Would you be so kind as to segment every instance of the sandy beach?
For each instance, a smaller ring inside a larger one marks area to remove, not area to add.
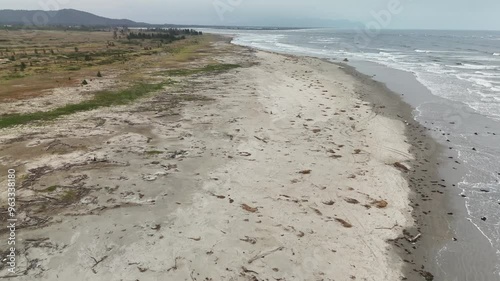
[[[18,232],[18,280],[365,280],[404,280],[410,277],[405,268],[405,257],[394,250],[394,241],[410,250],[419,239],[418,232],[407,232],[415,226],[408,178],[420,149],[413,144],[427,137],[410,118],[410,108],[388,94],[386,89],[352,73],[352,69],[313,58],[288,56],[236,47],[221,38],[210,46],[214,55],[210,60],[242,67],[220,72],[196,74],[176,78],[177,87],[167,86],[154,95],[131,104],[77,113],[43,125],[14,127],[0,130],[1,169],[14,167],[24,176],[17,203],[26,207],[19,216],[23,226]],[[39,191],[51,188],[61,192],[71,187],[72,204],[54,204],[48,193],[40,197]],[[407,262],[417,267],[416,276],[430,278],[417,261]],[[408,139],[410,128],[419,134]],[[102,86],[115,85],[110,77]],[[7,276],[4,267],[0,276]],[[7,194],[1,194],[3,203]]]

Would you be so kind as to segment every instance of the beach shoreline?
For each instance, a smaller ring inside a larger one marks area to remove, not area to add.
[[[435,208],[430,208],[434,213],[426,212],[423,227],[429,229],[425,232],[433,234],[434,228],[449,232],[443,241],[442,236],[436,237],[437,243],[429,243],[430,247],[422,247],[419,254],[421,258],[431,259],[428,265],[436,275],[436,280],[460,280],[463,276],[475,280],[494,280],[498,278],[498,269],[497,265],[498,255],[495,251],[495,242],[486,234],[482,232],[484,226],[479,223],[478,214],[487,217],[487,211],[478,213],[471,213],[467,201],[471,197],[475,198],[478,194],[471,194],[471,190],[465,189],[461,186],[469,175],[479,173],[476,167],[467,161],[467,150],[484,142],[491,145],[487,135],[494,135],[500,128],[499,124],[485,116],[474,113],[472,109],[456,101],[451,101],[435,95],[415,78],[413,73],[388,68],[375,63],[360,62],[348,63],[358,70],[384,84],[406,102],[414,108],[414,117],[427,131],[433,140],[441,146],[440,153],[433,155],[436,161],[439,178],[434,183],[444,195],[434,194],[433,198],[438,200]],[[462,144],[467,143],[468,134],[474,135],[469,148]],[[487,202],[491,200],[496,201],[495,197],[484,196],[483,200]],[[484,139],[476,135],[482,134],[473,132],[483,129]],[[480,147],[484,151],[495,151],[495,149]],[[476,178],[477,182],[485,180]]]
[[[371,76],[362,73],[354,67],[345,62],[336,62],[332,60],[303,55],[285,54],[267,50],[263,51],[256,48],[237,45],[241,47],[279,55],[283,55],[301,58],[309,58],[326,62],[339,67],[348,75],[358,80],[362,88],[358,92],[363,100],[375,104],[381,104],[383,109],[373,106],[373,110],[386,117],[405,122],[405,138],[411,146],[409,152],[415,157],[409,161],[411,169],[404,176],[408,183],[410,190],[408,197],[411,203],[411,213],[414,220],[414,224],[403,230],[402,236],[394,240],[388,241],[393,247],[394,252],[404,261],[403,274],[407,280],[434,280],[436,271],[443,270],[437,263],[438,250],[448,242],[454,239],[451,227],[450,216],[453,221],[449,190],[437,190],[436,187],[451,187],[445,182],[455,180],[454,176],[439,174],[440,165],[446,165],[446,162],[439,159],[444,153],[444,146],[436,141],[429,133],[429,129],[416,121],[413,114],[414,108],[402,98],[401,94],[389,89],[385,83],[376,80]],[[419,237],[413,242],[409,242],[407,238],[414,238]],[[223,36],[232,40],[232,36]]]
[[[404,272],[408,280],[420,280],[431,277],[429,273],[435,276],[437,268],[435,257],[438,249],[453,238],[448,222],[450,209],[449,204],[450,199],[447,190],[441,189],[438,194],[436,187],[444,187],[440,184],[446,184],[439,174],[439,157],[445,148],[429,135],[428,129],[415,120],[413,114],[414,108],[404,101],[400,95],[389,89],[384,83],[376,81],[371,77],[361,73],[353,67],[345,65],[347,74],[357,77],[374,88],[380,89],[376,95],[365,95],[366,99],[371,102],[375,101],[386,104],[394,110],[381,112],[392,118],[403,120],[406,124],[405,134],[411,146],[410,153],[416,158],[411,161],[412,170],[406,176],[411,192],[409,196],[411,202],[412,216],[415,222],[414,226],[405,230],[412,237],[422,234],[416,243],[410,243],[400,240],[393,241],[394,249],[405,262]]]
[[[419,165],[421,170],[427,167],[417,152],[430,141],[409,118],[412,110],[396,99],[380,84],[358,74],[348,67],[312,58],[276,54],[230,45],[226,38],[212,42],[213,61],[242,67],[215,73],[189,75],[175,80],[181,87],[164,89],[155,95],[126,106],[79,113],[65,118],[66,126],[58,129],[57,121],[34,128],[29,126],[3,130],[2,147],[7,156],[2,161],[3,166],[21,149],[38,151],[36,158],[20,160],[18,164],[28,172],[45,167],[44,172],[30,182],[35,191],[40,184],[45,190],[56,182],[77,182],[89,193],[61,213],[52,215],[45,227],[20,229],[18,234],[25,259],[19,266],[26,272],[17,280],[30,280],[36,276],[43,280],[107,280],[111,279],[140,280],[273,280],[400,280],[404,278],[420,278],[427,273],[419,260],[413,261],[420,271],[405,270],[404,256],[398,256],[388,240],[412,248],[414,221],[412,213],[409,183],[414,176],[411,171]],[[152,105],[157,106],[171,96],[185,97],[183,106],[170,113],[151,109]],[[44,152],[65,145],[54,146],[52,140],[75,147],[76,151],[61,150],[56,154]],[[416,243],[423,243],[428,236],[424,234]],[[416,145],[408,131],[415,133]]]

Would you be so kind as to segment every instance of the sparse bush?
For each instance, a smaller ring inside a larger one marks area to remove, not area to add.
[[[24,71],[26,68],[27,67],[25,63],[23,62],[21,62],[20,67],[20,71]]]
[[[87,80],[83,80],[81,84],[84,85],[88,85],[88,84]]]
[[[162,83],[154,84],[146,84],[142,83],[134,85],[129,88],[117,91],[103,91],[96,93],[92,99],[78,103],[65,105],[65,106],[48,111],[34,112],[35,113],[18,114],[0,115],[0,128],[4,128],[29,123],[35,121],[44,121],[53,120],[60,117],[79,112],[96,109],[102,107],[107,107],[117,105],[121,105],[129,103],[149,94],[149,93],[163,89],[165,85],[170,85],[174,83],[171,79]]]
[[[13,55],[8,59],[11,61],[16,61],[16,59],[14,55]]]
[[[98,71],[97,76],[98,77],[102,77],[102,75],[100,71]]]
[[[58,186],[54,185],[55,186],[51,186],[46,189],[45,190],[45,191],[50,192],[55,192],[53,191],[57,190]]]

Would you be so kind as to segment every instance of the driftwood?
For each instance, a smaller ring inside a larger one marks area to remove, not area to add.
[[[94,274],[97,274],[97,271],[95,269],[96,266],[102,262],[107,258],[109,257],[107,255],[103,257],[99,260],[98,260],[95,258],[91,256],[92,260],[93,258],[94,264],[91,268]]]
[[[256,271],[250,270],[243,266],[242,267],[242,271],[245,273],[251,273],[258,274]]]
[[[248,261],[248,264],[250,264],[259,259],[264,258],[269,255],[275,252],[283,250],[285,248],[282,246],[275,249],[265,252],[259,254],[255,256]]]
[[[259,137],[255,136],[253,137],[256,138],[256,139],[261,141],[265,143],[268,143],[268,141]]]
[[[423,235],[420,233],[418,234],[412,238],[407,236],[408,237],[405,237],[408,242],[413,243],[417,242],[421,237]]]

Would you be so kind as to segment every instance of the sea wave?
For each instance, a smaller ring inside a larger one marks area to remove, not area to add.
[[[459,65],[448,65],[448,67],[455,68],[473,70],[499,70],[500,66],[490,65],[484,65],[466,64],[463,64]]]

